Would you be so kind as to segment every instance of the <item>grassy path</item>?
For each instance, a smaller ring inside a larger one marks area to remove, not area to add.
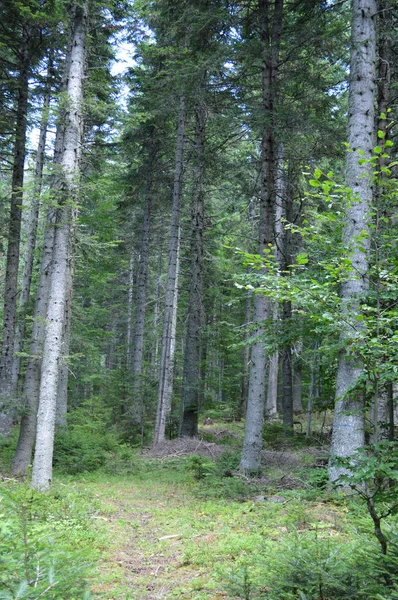
[[[249,575],[256,580],[256,557],[260,549],[277,544],[286,535],[309,531],[320,524],[328,537],[339,535],[335,509],[322,504],[303,502],[300,498],[273,496],[265,500],[240,502],[196,497],[193,492],[198,484],[187,481],[187,473],[159,468],[142,476],[90,483],[90,491],[95,497],[99,510],[94,517],[102,530],[106,530],[109,540],[97,583],[93,587],[94,596],[108,600],[149,600],[174,598],[190,600],[226,600],[232,598],[245,598],[245,589],[250,587]]]

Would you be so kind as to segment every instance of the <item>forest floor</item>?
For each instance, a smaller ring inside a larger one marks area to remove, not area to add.
[[[101,563],[98,581],[93,587],[94,596],[108,599],[149,600],[173,598],[199,600],[217,600],[258,597],[254,593],[266,593],[266,585],[261,585],[262,555],[270,553],[282,543],[295,544],[297,536],[329,538],[344,537],[346,514],[341,506],[333,504],[328,497],[322,497],[319,486],[325,474],[323,463],[326,449],[320,448],[264,450],[264,462],[267,466],[263,477],[254,481],[246,480],[229,471],[229,463],[234,462],[236,445],[230,443],[235,435],[239,443],[240,436],[227,428],[207,427],[205,438],[218,439],[218,443],[212,441],[188,440],[168,442],[154,452],[144,452],[145,466],[134,475],[105,482],[89,482],[90,489],[101,509],[95,517],[110,535],[110,544]],[[221,467],[223,477],[212,469],[210,459]],[[222,442],[227,436],[229,444],[223,447]],[[204,459],[197,458],[200,451]]]
[[[91,562],[88,573],[91,598],[107,600],[153,600],[158,599],[211,600],[308,597],[292,595],[268,595],[284,581],[288,589],[298,587],[302,575],[304,588],[310,578],[330,570],[337,573],[340,567],[347,569],[347,556],[354,553],[353,544],[358,547],[371,540],[371,524],[361,507],[348,508],[345,500],[326,490],[326,472],[327,446],[313,440],[313,445],[306,445],[303,436],[297,435],[293,441],[281,437],[278,428],[270,428],[263,457],[264,469],[260,478],[250,480],[237,474],[242,441],[243,424],[213,424],[203,427],[199,440],[173,440],[154,451],[137,452],[135,463],[113,473],[100,471],[75,475],[56,475],[53,489],[45,502],[32,495],[28,502],[38,502],[39,508],[32,510],[33,536],[37,521],[41,519],[40,541],[43,537],[43,527],[50,526],[69,553],[71,569],[75,560],[73,553],[83,550]],[[4,479],[10,494],[17,494],[23,508],[30,491],[21,492],[20,484]],[[22,545],[21,553],[25,555],[25,571],[35,568],[35,553]],[[82,594],[61,593],[48,597],[66,600],[81,600]],[[22,508],[22,529],[25,537],[26,510]],[[33,595],[18,596],[15,591],[9,597],[37,598]],[[355,521],[355,538],[353,542],[353,517]],[[59,566],[61,582],[63,565]]]

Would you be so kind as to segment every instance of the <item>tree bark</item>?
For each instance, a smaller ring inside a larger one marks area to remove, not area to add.
[[[157,412],[154,439],[154,445],[165,439],[166,424],[167,416],[170,411],[173,388],[174,362],[177,313],[180,242],[180,208],[181,204],[185,122],[186,118],[185,109],[185,100],[182,95],[180,99],[177,134],[174,178],[172,212],[172,218],[169,247],[169,258],[166,288],[160,368]]]
[[[261,146],[262,176],[260,206],[259,235],[259,254],[263,255],[264,251],[270,248],[273,241],[273,224],[275,205],[275,138],[274,115],[275,91],[276,75],[279,57],[279,45],[281,36],[283,7],[283,0],[276,0],[272,3],[268,0],[259,0],[260,28],[260,36],[263,48],[262,87],[262,100],[265,125]],[[262,338],[264,333],[262,323],[271,316],[269,303],[263,294],[256,294],[254,301],[254,323],[257,327],[257,341],[253,344],[246,418],[244,443],[240,465],[240,471],[245,472],[255,472],[259,470],[261,460],[262,440],[262,431],[264,415],[266,364],[266,354]],[[271,3],[274,7],[272,22],[270,16]]]
[[[132,321],[133,293],[134,283],[134,258],[135,254],[132,248],[130,252],[129,271],[129,277],[128,298],[127,317],[126,340],[126,362],[127,370],[130,370],[132,365],[132,327],[131,329]]]
[[[134,348],[132,362],[132,369],[133,381],[132,385],[133,399],[133,404],[131,407],[131,415],[135,424],[142,425],[143,415],[142,381],[143,369],[144,345],[145,317],[146,313],[149,254],[149,248],[151,221],[150,222],[151,212],[153,177],[153,165],[155,153],[155,149],[151,141],[151,146],[149,153],[147,184],[145,198],[144,216],[140,254],[139,269],[137,283],[136,310],[136,316],[133,339],[134,339]]]
[[[278,266],[279,275],[281,275],[283,270],[283,251],[285,231],[284,230],[284,219],[286,218],[284,197],[286,193],[285,187],[285,178],[283,170],[283,151],[281,146],[278,147],[278,160],[276,182],[275,213],[275,259]],[[278,393],[279,357],[280,353],[278,349],[269,357],[268,366],[268,381],[265,417],[270,420],[275,419],[278,415]],[[272,307],[272,315],[275,331],[278,327],[280,307],[275,302]]]
[[[18,97],[13,156],[14,160],[13,165],[11,193],[11,199],[6,266],[4,298],[3,333],[2,350],[0,364],[0,434],[9,435],[16,401],[13,394],[12,385],[12,368],[14,353],[15,333],[18,291],[18,275],[22,213],[24,170],[26,151],[27,116],[28,108],[28,89],[30,66],[30,58],[28,50],[28,33],[24,28],[20,53],[21,58],[18,81]]]
[[[246,412],[248,392],[249,386],[250,364],[251,349],[248,342],[250,337],[250,325],[252,317],[252,293],[247,290],[245,313],[245,326],[244,339],[245,343],[243,349],[243,363],[241,387],[241,393],[240,404],[238,410],[238,416],[239,420],[244,416]]]
[[[287,343],[283,349],[282,354],[282,370],[283,392],[283,398],[282,402],[283,410],[283,423],[286,433],[293,434],[293,381],[292,358],[292,353],[291,344]],[[287,323],[291,323],[292,313],[291,301],[284,301],[282,309],[282,318],[285,324]]]
[[[293,351],[293,409],[294,413],[303,413],[302,392],[302,342],[300,339]]]
[[[182,421],[180,427],[180,437],[196,437],[198,432],[198,417],[201,370],[200,366],[201,352],[201,330],[204,322],[203,307],[203,249],[204,215],[205,140],[206,110],[205,101],[201,99],[195,107],[195,146],[194,150],[193,189],[191,211],[191,260],[189,302],[183,370],[182,395],[181,399],[182,411]]]
[[[56,426],[62,428],[67,428],[68,394],[68,382],[69,376],[68,359],[70,348],[71,326],[72,293],[73,291],[73,265],[71,259],[68,265],[68,269],[66,289],[66,297],[65,306],[64,325],[62,339],[62,353],[59,365],[56,406]]]
[[[49,117],[49,110],[51,98],[51,80],[53,68],[53,60],[51,51],[48,61],[47,78],[44,93],[38,146],[36,155],[33,194],[28,221],[27,241],[25,251],[24,269],[22,279],[22,288],[19,302],[20,320],[16,325],[13,362],[12,369],[12,382],[13,394],[17,394],[18,383],[21,359],[18,353],[22,351],[24,341],[26,326],[26,309],[30,296],[31,284],[38,223],[43,170],[44,165],[45,151],[47,133]]]
[[[151,340],[152,349],[151,350],[151,360],[149,377],[151,382],[155,382],[157,379],[157,374],[160,366],[159,363],[159,305],[160,301],[163,260],[163,251],[160,236],[158,238],[158,264],[155,288],[155,299],[153,313],[153,324]]]
[[[358,387],[358,382],[363,373],[363,366],[355,351],[350,353],[350,347],[363,333],[364,324],[359,320],[361,299],[368,289],[369,215],[369,207],[372,200],[372,164],[359,164],[357,151],[362,150],[364,159],[370,159],[373,152],[374,128],[374,104],[376,72],[376,31],[375,22],[377,9],[375,0],[352,0],[352,35],[348,127],[348,140],[351,151],[347,153],[346,164],[346,184],[352,191],[352,201],[348,203],[346,211],[346,221],[343,233],[343,245],[347,248],[352,266],[351,273],[341,285],[342,327],[340,342],[341,348],[337,373],[335,409],[329,473],[331,481],[336,481],[345,470],[335,461],[338,457],[349,458],[364,445],[364,405],[362,392]]]
[[[26,476],[32,457],[36,433],[37,410],[39,403],[40,376],[45,330],[45,321],[47,313],[51,264],[52,260],[55,229],[55,210],[51,209],[48,214],[40,267],[40,272],[33,318],[33,325],[29,353],[29,357],[23,391],[23,398],[24,408],[21,421],[18,441],[11,468],[11,476]]]
[[[88,3],[77,3],[73,5],[70,52],[67,62],[68,69],[67,86],[67,106],[63,115],[65,126],[60,162],[60,171],[56,190],[59,200],[59,205],[54,237],[54,247],[51,267],[49,295],[41,375],[35,452],[32,475],[32,488],[45,492],[51,486],[53,449],[59,367],[62,355],[62,345],[68,277],[70,263],[72,223],[76,216],[75,204],[77,199],[83,128],[82,106],[88,12]]]

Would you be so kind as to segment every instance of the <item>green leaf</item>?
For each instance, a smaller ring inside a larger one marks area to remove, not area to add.
[[[385,136],[385,132],[381,131],[383,130],[378,130],[377,134],[378,138],[383,139]]]
[[[357,155],[358,154],[362,156],[366,155],[365,154],[365,153],[362,149],[358,149],[357,151]]]
[[[320,185],[321,185],[319,181],[315,179],[311,179],[310,181],[309,179],[309,184],[313,187],[320,187]]]
[[[306,264],[309,262],[308,259],[308,254],[306,253],[300,253],[302,254],[298,254],[296,260],[297,264],[302,265]]]
[[[386,140],[385,143],[385,147],[388,148],[393,146],[393,142],[390,140]]]
[[[318,168],[316,168],[314,172],[314,175],[315,179],[319,179],[322,175],[322,171]]]
[[[373,150],[375,154],[380,154],[383,150],[381,146],[376,146]]]

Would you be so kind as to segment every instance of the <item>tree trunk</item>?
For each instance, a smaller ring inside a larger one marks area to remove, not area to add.
[[[303,413],[302,394],[302,347],[303,345],[301,340],[299,340],[296,345],[293,351],[293,409],[294,413]]]
[[[269,248],[273,241],[273,224],[275,205],[275,144],[274,111],[276,73],[279,56],[279,44],[281,35],[283,6],[283,0],[276,0],[272,3],[268,0],[259,0],[260,24],[260,35],[263,48],[262,89],[262,98],[265,126],[261,146],[262,176],[260,206],[259,237],[259,254],[263,255],[264,251]],[[254,323],[257,327],[257,341],[253,344],[246,418],[244,443],[240,465],[240,470],[244,472],[256,472],[260,468],[262,444],[262,430],[264,415],[266,364],[266,354],[262,337],[264,333],[262,323],[271,316],[269,303],[262,294],[256,294],[254,301]],[[271,3],[274,7],[272,22],[270,18]]]
[[[283,392],[283,398],[282,402],[283,410],[283,423],[286,433],[293,434],[293,381],[292,358],[291,344],[289,343],[283,348],[282,357],[282,370]],[[282,316],[284,323],[291,323],[292,313],[291,301],[283,301]]]
[[[182,395],[181,399],[182,409],[182,421],[180,427],[180,437],[196,437],[198,432],[198,417],[201,370],[200,366],[201,352],[201,330],[204,322],[203,309],[203,244],[204,222],[204,191],[205,159],[204,154],[205,142],[206,108],[203,98],[195,107],[195,150],[193,176],[193,189],[191,211],[191,249],[190,258],[191,262],[189,300],[183,371]]]
[[[238,411],[238,416],[239,420],[243,417],[246,412],[250,370],[250,361],[251,349],[248,342],[251,334],[249,328],[252,317],[252,294],[249,290],[246,296],[245,319],[245,328],[244,339],[245,343],[243,349],[243,362],[240,403]]]
[[[159,333],[158,329],[159,325],[159,305],[161,289],[161,285],[163,261],[163,251],[160,236],[158,238],[158,246],[159,250],[158,257],[158,265],[155,289],[155,300],[153,314],[153,326],[151,343],[152,347],[151,351],[150,380],[151,382],[155,382],[157,378],[156,375],[159,369]]]
[[[283,248],[285,232],[284,230],[285,208],[285,204],[284,199],[286,194],[285,185],[285,178],[283,170],[283,149],[279,145],[278,152],[278,162],[276,174],[275,220],[275,257],[278,267],[279,275],[281,275],[283,270]],[[268,383],[265,415],[267,419],[275,419],[278,415],[278,398],[279,350],[277,350],[269,357],[268,366]],[[272,316],[274,324],[274,329],[277,331],[279,318],[279,308],[277,302],[272,305]]]
[[[343,234],[343,246],[349,250],[352,267],[351,273],[341,286],[342,320],[341,345],[336,384],[336,400],[329,472],[331,481],[335,481],[345,470],[336,463],[336,458],[353,456],[356,451],[364,445],[364,406],[362,390],[358,389],[358,382],[363,373],[363,366],[355,352],[350,353],[350,345],[363,334],[363,325],[359,319],[361,298],[368,290],[369,208],[372,199],[372,165],[368,163],[359,164],[358,149],[364,153],[363,158],[370,159],[373,152],[374,128],[374,103],[376,71],[376,32],[375,21],[377,9],[375,0],[352,0],[352,42],[349,98],[348,141],[352,151],[347,153],[346,162],[346,184],[352,191],[354,202],[350,202],[346,210],[346,222]]]
[[[126,344],[126,364],[128,372],[131,368],[132,364],[132,333],[131,329],[132,321],[133,294],[134,282],[134,250],[132,249],[130,254],[129,271],[128,303],[127,312]]]
[[[88,10],[87,2],[79,3],[73,6],[70,52],[67,62],[68,71],[67,84],[67,96],[68,104],[64,114],[65,129],[63,139],[63,147],[60,158],[61,171],[56,190],[60,205],[55,229],[53,258],[51,266],[49,296],[43,354],[37,422],[36,444],[32,475],[32,487],[43,492],[51,487],[53,447],[56,412],[56,406],[59,366],[62,355],[62,345],[70,261],[72,224],[76,216],[76,210],[70,203],[77,200],[83,128],[82,105],[85,68],[85,56]]]
[[[20,321],[16,324],[13,362],[12,369],[12,383],[13,393],[17,395],[18,382],[21,359],[17,353],[22,352],[26,327],[26,308],[30,297],[30,293],[34,258],[34,253],[36,246],[36,241],[39,212],[46,141],[49,117],[49,109],[51,97],[51,80],[53,68],[52,52],[48,60],[47,77],[44,93],[38,146],[36,156],[33,194],[28,221],[27,241],[25,251],[24,269],[22,279],[22,288],[19,303],[20,315]]]
[[[24,28],[20,53],[21,59],[19,70],[18,87],[18,97],[13,156],[14,158],[12,176],[11,200],[5,280],[2,352],[0,362],[0,434],[10,435],[15,401],[12,388],[12,368],[14,353],[15,334],[18,288],[18,275],[23,196],[24,168],[26,149],[27,116],[28,108],[28,89],[30,65],[30,58],[28,50],[28,34]]]
[[[179,264],[180,244],[180,210],[182,190],[183,156],[184,148],[185,116],[185,104],[184,97],[180,96],[176,149],[172,211],[172,221],[170,235],[168,272],[167,277],[161,354],[159,380],[158,401],[154,440],[154,445],[165,439],[166,422],[171,406],[173,387],[175,341],[177,314]]]
[[[69,376],[68,359],[70,348],[71,324],[72,293],[73,277],[73,266],[71,260],[68,265],[68,269],[66,289],[66,300],[65,304],[64,327],[62,339],[62,354],[59,366],[56,406],[56,426],[62,428],[67,428],[68,390],[68,380]]]
[[[131,407],[131,415],[135,424],[142,425],[143,413],[142,381],[143,369],[144,345],[145,318],[146,312],[149,255],[150,225],[151,227],[150,217],[152,197],[153,173],[153,162],[155,150],[151,147],[148,168],[148,174],[144,213],[143,229],[140,252],[139,270],[137,284],[136,309],[136,317],[134,331],[134,347],[132,363],[132,368],[133,382],[132,386],[133,398],[133,404]]]
[[[18,441],[11,468],[11,475],[16,476],[26,476],[32,457],[36,433],[37,410],[39,403],[39,396],[41,365],[45,332],[45,321],[47,313],[51,264],[52,260],[55,229],[55,210],[51,209],[48,214],[40,267],[39,281],[37,290],[31,341],[23,392],[24,410],[22,415]]]

